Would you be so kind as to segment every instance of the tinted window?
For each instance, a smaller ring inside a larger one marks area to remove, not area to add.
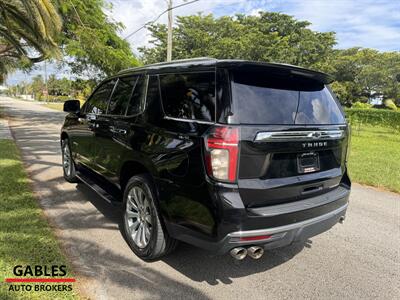
[[[96,90],[92,95],[88,101],[86,103],[85,112],[89,114],[105,114],[106,112],[109,98],[116,82],[116,80],[114,79],[104,83],[98,88]]]
[[[158,124],[158,123],[162,117],[162,112],[160,100],[160,96],[159,83],[158,76],[149,76],[148,85],[146,95],[146,106],[149,113],[146,116],[148,121],[154,124]]]
[[[129,104],[127,115],[134,115],[139,113],[143,111],[144,100],[146,92],[146,80],[145,76],[140,76],[134,88],[133,94],[131,100]]]
[[[296,115],[295,124],[337,124],[344,123],[344,119],[342,114],[338,107],[337,103],[333,98],[329,90],[325,87],[318,91],[302,91],[300,94],[300,99],[298,111]]]
[[[125,115],[127,107],[132,95],[133,89],[137,80],[137,76],[132,76],[130,77],[123,77],[119,78],[118,82],[110,101],[107,113],[113,115]]]
[[[203,73],[177,74],[160,75],[161,87],[164,112],[167,116],[177,118],[202,120],[207,121],[214,121],[215,115],[215,72],[201,72]]]
[[[326,86],[313,80],[297,77],[276,77],[260,72],[233,72],[233,78],[232,89],[235,111],[239,116],[240,123],[253,124],[340,124],[345,122],[344,118],[338,105],[330,92]]]
[[[149,103],[158,102],[160,97],[159,85],[158,76],[149,76],[149,80],[148,84],[146,102]]]

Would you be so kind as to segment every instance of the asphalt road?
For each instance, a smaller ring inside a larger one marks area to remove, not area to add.
[[[16,101],[0,96],[0,104],[9,117],[11,130],[21,151],[35,191],[49,221],[57,228],[56,232],[78,275],[79,286],[84,295],[93,299],[302,299],[396,299],[400,299],[400,195],[354,184],[351,196],[351,202],[345,223],[336,225],[332,230],[310,240],[304,245],[298,245],[267,252],[258,262],[248,258],[241,262],[235,262],[229,255],[217,257],[188,245],[181,245],[173,254],[157,262],[146,263],[137,258],[131,251],[124,240],[119,229],[121,211],[105,202],[84,185],[68,184],[62,179],[59,133],[64,114],[30,102]]]

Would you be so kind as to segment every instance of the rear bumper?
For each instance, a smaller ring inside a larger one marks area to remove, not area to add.
[[[346,216],[350,187],[340,186],[338,188],[322,195],[290,203],[251,209],[245,209],[238,193],[233,189],[219,187],[217,195],[221,204],[219,211],[219,221],[215,227],[215,236],[206,236],[183,226],[176,224],[169,224],[169,231],[173,237],[217,254],[225,254],[235,247],[242,246],[261,245],[266,249],[271,249],[283,247],[298,241],[305,241],[309,238],[328,230]],[[256,240],[246,237],[266,236],[262,239]]]
[[[291,244],[294,242],[301,242],[305,241],[309,238],[319,234],[328,230],[341,220],[344,220],[346,213],[348,204],[347,204],[333,211],[318,217],[287,225],[257,230],[239,231],[230,233],[222,240],[221,247],[218,252],[222,254],[227,252],[231,249],[239,246],[256,245],[263,245],[264,249],[272,249],[286,246]],[[253,237],[256,236],[271,236],[268,238],[263,240],[248,242],[250,241],[240,241],[240,238]]]

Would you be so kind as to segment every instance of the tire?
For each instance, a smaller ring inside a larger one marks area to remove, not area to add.
[[[153,182],[148,174],[142,174],[132,177],[127,184],[124,193],[124,199],[123,228],[125,237],[129,245],[135,254],[142,259],[147,261],[154,260],[166,255],[175,249],[177,241],[169,236],[167,231],[163,228],[156,203],[156,194]]]
[[[80,181],[79,180],[76,176],[76,169],[75,164],[72,157],[72,153],[70,149],[70,146],[69,141],[67,138],[62,140],[62,161],[63,173],[64,179],[68,182],[72,183],[76,183]]]

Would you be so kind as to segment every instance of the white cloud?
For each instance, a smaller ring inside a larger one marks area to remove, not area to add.
[[[311,0],[299,1],[301,0],[292,0],[284,3],[282,12],[292,15],[299,19],[307,20],[313,23],[311,28],[320,31],[335,31],[337,34],[338,44],[338,48],[345,48],[357,46],[374,48],[382,51],[393,50],[400,50],[400,1],[385,0],[375,1],[369,0],[351,1],[347,0],[335,1]]]

